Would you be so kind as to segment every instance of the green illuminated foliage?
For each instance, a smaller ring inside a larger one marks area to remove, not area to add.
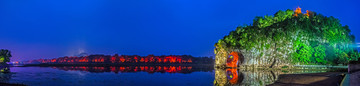
[[[319,45],[315,47],[314,50],[314,54],[315,62],[322,64],[326,64],[327,62],[325,59],[326,55],[325,52],[326,48],[322,45]]]
[[[0,63],[3,63],[10,62],[10,58],[11,56],[12,58],[11,53],[10,51],[5,49],[1,49],[0,52]]]
[[[357,50],[351,45],[354,44],[355,36],[349,33],[351,32],[348,26],[342,26],[339,20],[331,16],[327,17],[320,14],[314,12],[310,12],[310,10],[308,14],[297,14],[297,16],[293,16],[294,12],[291,10],[284,11],[279,11],[273,15],[269,15],[262,17],[255,17],[252,25],[242,26],[238,27],[235,31],[231,31],[228,35],[218,41],[218,42],[215,46],[218,48],[230,49],[251,50],[255,50],[258,52],[251,52],[262,54],[257,57],[252,57],[260,60],[262,56],[269,56],[268,54],[262,51],[271,51],[272,57],[278,60],[291,61],[291,63],[308,64],[346,64],[350,61],[357,60],[360,56]],[[285,52],[288,56],[284,56]]]

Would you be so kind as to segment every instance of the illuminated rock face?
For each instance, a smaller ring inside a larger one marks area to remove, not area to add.
[[[232,52],[227,56],[226,61],[226,67],[237,67],[243,63],[243,59],[244,59],[242,55],[243,54],[241,54],[237,52],[234,51]]]
[[[237,67],[239,59],[239,54],[236,52],[232,52],[228,55],[227,59],[226,64],[227,67]]]
[[[244,67],[248,67],[275,68],[279,68],[283,66],[290,66],[296,64],[307,64],[311,62],[316,63],[321,63],[323,57],[316,57],[316,58],[320,58],[319,62],[311,61],[311,59],[315,59],[315,57],[311,55],[317,47],[321,47],[315,52],[319,53],[323,53],[320,48],[323,46],[327,46],[333,49],[339,49],[335,47],[328,45],[332,39],[324,39],[325,36],[317,36],[317,34],[325,34],[325,32],[319,30],[322,29],[320,28],[330,26],[325,22],[330,22],[330,20],[323,20],[327,18],[307,10],[307,14],[302,13],[301,9],[299,6],[293,13],[292,10],[282,11],[277,12],[273,17],[266,16],[261,18],[255,18],[254,24],[249,26],[242,26],[231,32],[226,36],[218,41],[215,45],[214,53],[216,54],[215,59],[215,67],[220,68],[233,67],[237,67],[239,66]],[[231,62],[232,60],[229,61],[230,55],[233,51],[239,53],[239,59],[243,59],[243,61],[239,60],[241,64],[237,66]],[[333,20],[334,24],[339,26],[334,26],[331,28],[336,28],[342,25]],[[346,42],[342,42],[337,44],[346,43],[351,43],[351,40]],[[338,39],[341,40],[347,40],[347,37],[342,37],[345,39]],[[315,21],[311,18],[320,18]],[[337,20],[331,17],[329,19]],[[310,22],[319,22],[315,24]],[[328,28],[323,30],[332,30]],[[333,29],[334,31],[338,31],[337,29]],[[329,54],[332,55],[339,55],[337,54]],[[315,43],[320,45],[314,45]],[[338,42],[335,41],[331,43]],[[337,37],[332,37],[336,38],[337,41]],[[317,32],[313,32],[316,30]]]
[[[216,47],[215,52],[216,56],[215,57],[215,67],[218,68],[225,68],[226,66],[226,58],[228,55],[229,54],[227,50],[224,49],[226,48],[222,48]]]
[[[240,64],[241,66],[243,62],[244,64],[244,56],[238,51],[234,51],[230,52],[226,51],[223,49],[218,49],[221,51],[216,51],[215,54],[216,54],[215,59],[215,67],[219,68],[232,67],[232,68],[235,67],[239,67]]]
[[[215,59],[215,67],[218,68],[234,67],[245,66],[250,66],[270,68],[279,68],[285,65],[290,65],[291,63],[289,59],[290,53],[295,52],[293,46],[294,45],[289,42],[285,42],[285,40],[283,40],[278,42],[282,42],[288,46],[282,46],[280,49],[287,52],[277,52],[276,50],[275,43],[269,43],[271,42],[265,43],[260,43],[254,47],[247,50],[245,49],[239,50],[241,49],[232,49],[227,47],[221,46],[216,46],[215,53],[216,54]],[[228,59],[230,55],[234,56],[239,55],[237,60],[238,61]],[[263,48],[258,48],[263,44],[268,44],[271,46],[267,49]],[[305,41],[303,42],[307,43],[309,42]],[[236,63],[236,61],[237,62],[237,66]]]

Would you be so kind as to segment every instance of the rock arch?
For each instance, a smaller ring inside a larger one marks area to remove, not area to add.
[[[227,56],[226,61],[226,67],[238,67],[240,65],[244,63],[244,56],[240,53],[234,51],[232,52]]]

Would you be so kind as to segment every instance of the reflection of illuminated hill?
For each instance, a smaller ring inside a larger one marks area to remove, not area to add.
[[[58,69],[68,71],[83,71],[99,73],[106,72],[122,73],[135,72],[144,72],[153,73],[157,72],[162,73],[189,73],[197,71],[204,71],[206,72],[214,70],[212,67],[205,67],[187,66],[65,66],[59,67],[53,67],[51,68]]]
[[[233,68],[229,68],[227,69],[215,69],[215,76],[214,85],[217,86],[253,86],[251,85],[258,86],[263,86],[271,84],[275,82],[279,77],[279,75],[284,74],[291,74],[308,73],[312,73],[327,72],[324,70],[293,70],[289,71],[283,70],[259,70],[255,69],[253,70],[239,69]]]

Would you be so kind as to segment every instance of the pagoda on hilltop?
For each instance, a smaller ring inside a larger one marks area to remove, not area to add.
[[[294,14],[292,15],[298,17],[299,14],[302,14],[301,9],[299,6],[295,9],[297,10],[294,10]],[[307,12],[303,15],[309,16],[308,17],[313,14],[311,11],[307,10],[305,11]]]

